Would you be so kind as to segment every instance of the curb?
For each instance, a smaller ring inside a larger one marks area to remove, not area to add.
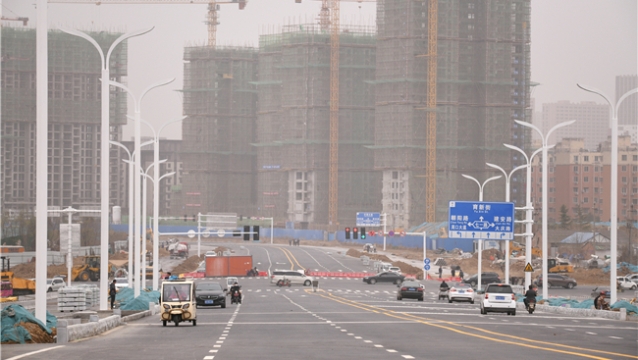
[[[99,335],[122,325],[126,325],[127,322],[137,320],[149,316],[151,316],[157,312],[157,309],[143,311],[123,317],[119,315],[113,315],[95,322],[91,322],[82,324],[72,324],[72,322],[65,320],[60,320],[57,329],[57,343],[66,343],[83,339]]]
[[[618,311],[604,311],[592,309],[587,309],[564,307],[536,304],[536,309],[540,311],[551,313],[559,314],[574,315],[588,317],[601,318],[615,320],[626,321],[627,318],[626,309],[622,308]],[[526,311],[524,304],[517,302],[517,310]]]

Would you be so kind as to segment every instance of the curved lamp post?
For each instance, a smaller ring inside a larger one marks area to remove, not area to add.
[[[534,129],[540,135],[542,142],[542,226],[542,277],[545,282],[547,282],[548,264],[548,209],[548,182],[547,178],[548,168],[548,148],[549,150],[548,141],[552,132],[560,128],[573,124],[576,120],[567,121],[554,125],[544,136],[540,129],[532,124],[518,120],[514,120],[517,124]],[[542,291],[542,297],[547,300],[548,297],[548,286],[543,286]],[[531,211],[528,209],[530,216],[531,218]],[[530,226],[530,233],[531,231],[531,223]],[[531,182],[531,176],[529,180]]]
[[[462,174],[463,177],[472,180],[478,184],[479,188],[479,201],[483,202],[483,190],[485,185],[489,182],[501,178],[501,175],[491,177],[485,180],[482,184],[475,178],[466,174]],[[483,239],[478,239],[478,278],[477,291],[481,289],[482,271],[482,243]]]
[[[110,129],[110,120],[109,63],[110,57],[115,47],[123,41],[129,38],[142,35],[151,31],[154,27],[138,30],[124,34],[119,37],[113,42],[105,56],[99,44],[87,34],[77,30],[59,29],[66,33],[83,38],[91,43],[99,51],[101,62],[101,161],[100,189],[101,199],[101,243],[100,282],[100,293],[107,293],[108,281],[108,245],[109,223],[109,211],[110,157],[109,149]],[[105,311],[108,307],[108,302],[106,297],[100,297],[100,309]]]
[[[502,172],[506,182],[506,186],[505,201],[510,203],[510,179],[513,173],[518,170],[523,169],[529,165],[521,165],[513,169],[508,173],[501,167],[497,165],[489,163],[486,163],[487,166],[498,170]],[[505,243],[505,283],[509,284],[510,256],[510,242],[508,239]]]
[[[140,293],[140,268],[139,264],[140,260],[140,238],[141,212],[140,206],[141,196],[140,192],[141,184],[141,179],[139,174],[141,170],[141,156],[135,156],[135,167],[136,171],[133,171],[134,176],[135,210],[135,225],[134,229],[135,247],[135,252],[134,256],[136,265],[134,269],[134,296],[137,297]],[[114,81],[108,81],[112,85],[118,87],[124,90],[133,98],[135,106],[135,127],[134,138],[135,148],[134,152],[140,155],[141,123],[141,101],[148,92],[153,89],[171,83],[175,78],[159,82],[148,87],[144,90],[137,99],[130,90],[124,85]]]
[[[618,109],[623,101],[629,96],[638,92],[638,87],[624,93],[614,105],[610,99],[597,89],[587,88],[577,83],[578,87],[584,90],[598,95],[604,98],[610,107],[611,129],[611,193],[610,208],[611,236],[610,243],[611,248],[610,271],[610,286],[611,294],[610,301],[612,304],[616,302],[617,298],[616,280],[617,272],[617,220],[618,172]]]
[[[142,260],[142,265],[143,269],[142,276],[142,283],[145,287],[147,278],[146,277],[146,254],[147,250],[146,245],[146,238],[147,226],[146,222],[147,218],[147,178],[154,182],[154,178],[147,174],[150,168],[158,169],[160,164],[165,162],[168,160],[166,159],[155,161],[149,165],[146,171],[141,174],[144,178],[143,185],[143,204],[142,227],[144,230],[144,239],[142,243],[142,251],[143,255]],[[153,286],[153,290],[157,290],[157,288]],[[157,231],[154,229],[153,234]]]

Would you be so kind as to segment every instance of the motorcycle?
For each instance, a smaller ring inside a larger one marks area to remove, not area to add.
[[[291,283],[289,279],[281,279],[277,281],[276,285],[279,287],[287,286],[290,287],[291,285]]]
[[[533,313],[535,310],[536,300],[532,300],[528,302],[527,309],[529,313],[529,314],[533,314]]]
[[[234,289],[231,294],[231,304],[241,304],[241,296],[239,290],[240,289]]]

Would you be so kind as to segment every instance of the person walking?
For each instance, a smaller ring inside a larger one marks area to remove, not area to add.
[[[464,277],[464,274],[462,270],[463,269],[459,269],[459,276],[461,279],[461,281]]]
[[[113,311],[114,307],[114,304],[116,296],[117,291],[116,286],[116,279],[113,279],[112,284],[111,282],[109,292],[110,298],[111,308]]]
[[[438,272],[439,278],[440,280],[442,277],[442,266],[439,266]]]

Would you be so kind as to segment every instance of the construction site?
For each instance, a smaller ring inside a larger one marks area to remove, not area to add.
[[[529,134],[515,124],[514,120],[529,121],[530,57],[530,4],[529,0],[480,2],[456,0],[436,1],[381,0],[377,2],[377,29],[338,23],[338,1],[325,2],[317,24],[294,24],[260,35],[259,49],[206,46],[185,49],[184,114],[190,117],[183,122],[184,178],[177,207],[200,212],[234,212],[248,216],[272,217],[279,222],[293,222],[300,228],[333,228],[340,224],[353,224],[357,212],[386,212],[388,227],[402,230],[422,223],[445,220],[450,199],[477,199],[478,189],[462,173],[481,179],[489,177],[485,162],[495,163],[507,170],[523,163],[522,158],[501,145],[505,142],[527,150],[530,144]],[[514,175],[511,201],[522,202],[524,193],[519,187],[525,182]],[[484,198],[504,200],[502,187],[487,188]]]

